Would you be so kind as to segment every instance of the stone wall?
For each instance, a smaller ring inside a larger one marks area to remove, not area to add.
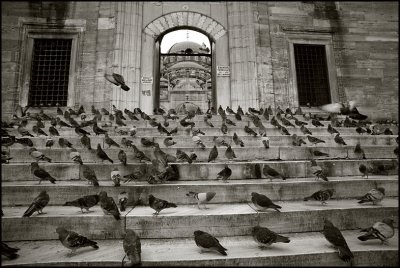
[[[378,111],[380,115],[389,117],[398,118],[398,2],[329,2],[308,1],[298,2],[268,2],[253,2],[254,22],[254,30],[256,38],[258,91],[260,95],[260,106],[265,107],[272,104],[286,106],[291,102],[291,79],[287,38],[292,33],[307,34],[311,36],[320,34],[331,35],[333,48],[333,55],[337,82],[336,87],[330,89],[336,91],[338,101],[355,100],[371,114],[371,110]]]
[[[218,77],[217,101],[224,107],[229,105],[236,109],[239,104],[245,109],[249,106],[260,108],[279,105],[285,107],[296,103],[297,92],[291,67],[289,45],[291,38],[301,36],[324,37],[332,48],[332,71],[335,81],[331,89],[334,100],[354,100],[389,117],[398,117],[398,2],[320,2],[316,1],[290,2],[102,2],[15,2],[1,2],[2,12],[2,116],[12,113],[21,96],[21,67],[24,38],[21,25],[22,21],[48,22],[57,25],[67,24],[72,26],[76,20],[84,26],[78,49],[74,99],[76,106],[83,104],[89,109],[92,104],[103,106],[114,104],[121,108],[130,108],[146,104],[142,101],[140,75],[153,73],[144,64],[152,60],[143,57],[143,43],[147,45],[144,30],[147,25],[161,16],[175,12],[197,12],[213,19],[228,31],[217,45],[217,63],[231,66],[231,77]],[[103,79],[104,71],[121,73],[133,89],[129,92],[123,92]]]

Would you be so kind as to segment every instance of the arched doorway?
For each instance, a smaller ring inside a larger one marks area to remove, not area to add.
[[[204,112],[211,106],[216,106],[215,81],[213,75],[215,67],[213,64],[213,53],[215,55],[214,42],[209,35],[194,30],[190,27],[181,27],[165,32],[156,39],[156,45],[160,50],[159,52],[158,71],[155,90],[155,108],[162,107],[165,111],[171,108],[176,109],[184,103],[192,105],[199,108]]]
[[[159,82],[161,78],[160,67],[160,46],[162,38],[167,34],[174,31],[184,29],[193,30],[201,33],[205,35],[210,39],[211,67],[211,74],[210,81],[206,81],[213,87],[212,105],[216,107],[221,104],[224,107],[230,105],[230,82],[229,77],[216,77],[216,66],[229,66],[228,41],[225,28],[220,23],[205,15],[195,12],[175,12],[164,15],[152,21],[144,28],[142,38],[141,63],[141,76],[147,78],[151,78],[152,83],[141,83],[140,108],[147,113],[153,113],[153,109],[160,106],[160,89]]]

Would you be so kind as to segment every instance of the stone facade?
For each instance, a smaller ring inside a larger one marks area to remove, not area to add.
[[[54,33],[72,31],[76,37],[76,54],[74,74],[68,103],[72,106],[83,105],[88,108],[93,104],[98,107],[115,105],[121,109],[139,107],[150,114],[153,110],[155,81],[152,85],[141,84],[141,77],[156,77],[155,59],[158,55],[156,47],[157,37],[165,31],[188,26],[207,34],[215,41],[214,66],[230,66],[230,77],[214,77],[216,104],[225,107],[229,105],[235,110],[239,104],[242,108],[276,106],[298,106],[297,91],[291,47],[293,43],[325,44],[327,51],[331,97],[332,101],[355,100],[389,117],[398,118],[398,2],[392,2],[231,2],[50,2],[16,2],[1,2],[2,12],[2,117],[10,116],[18,103],[24,105],[27,95],[27,54],[29,34],[33,32],[46,33],[50,28]],[[131,90],[126,92],[107,82],[103,76],[105,72],[115,72],[123,75]]]

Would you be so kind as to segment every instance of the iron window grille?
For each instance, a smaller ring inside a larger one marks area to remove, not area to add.
[[[326,104],[331,102],[327,64],[325,49],[324,45],[294,44],[294,50],[296,74],[298,93],[300,106],[304,106],[308,105],[315,106]]]
[[[44,39],[34,39],[33,49],[31,69],[29,95],[28,100],[28,105],[32,107],[43,106],[51,107],[52,106],[56,106],[57,102],[61,106],[66,106],[68,98],[69,68],[70,70],[72,39]]]

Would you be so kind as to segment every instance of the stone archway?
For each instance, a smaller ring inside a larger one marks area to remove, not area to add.
[[[215,66],[229,66],[228,42],[227,31],[219,22],[210,17],[200,13],[188,11],[186,12],[172,12],[159,17],[146,25],[143,30],[142,39],[141,62],[142,62],[141,71],[141,77],[149,77],[153,78],[153,84],[141,84],[140,101],[140,108],[147,113],[152,113],[156,101],[155,90],[155,83],[157,83],[158,64],[157,62],[159,55],[159,42],[156,41],[158,37],[168,32],[184,27],[189,27],[208,35],[215,44],[214,48],[213,69],[215,70]],[[213,77],[216,90],[216,105],[221,105],[224,107],[230,105],[230,81],[229,77],[217,77],[213,70]]]

